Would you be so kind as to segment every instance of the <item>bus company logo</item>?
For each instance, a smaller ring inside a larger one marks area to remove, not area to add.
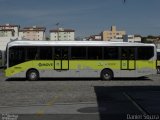
[[[39,63],[38,65],[39,67],[48,66],[53,66],[53,63]]]

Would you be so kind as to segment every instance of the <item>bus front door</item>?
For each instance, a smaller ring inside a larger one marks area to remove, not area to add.
[[[135,48],[133,47],[122,47],[121,50],[121,70],[135,70],[136,69],[136,65],[135,56],[136,55],[135,52]]]
[[[54,52],[54,69],[57,70],[69,70],[69,66],[68,51],[68,47],[55,47]]]

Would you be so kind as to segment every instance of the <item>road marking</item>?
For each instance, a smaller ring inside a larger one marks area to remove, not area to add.
[[[63,95],[62,94],[65,94],[63,93],[71,88],[69,87],[64,87],[63,91],[61,95],[54,96],[54,97],[47,102],[47,105],[51,107],[52,106],[55,104],[58,99],[59,98]],[[45,111],[47,111],[48,108],[44,109],[42,111],[42,109],[36,112],[36,114],[41,116],[44,115]]]
[[[125,92],[123,92],[123,94],[131,103],[132,101],[132,103],[143,115],[147,115],[148,113],[147,114],[146,110],[144,110],[141,106],[137,104],[135,100],[129,95]]]
[[[49,101],[47,103],[48,106],[52,106],[60,96],[56,96]]]
[[[53,106],[54,104],[60,96],[56,96],[54,97],[49,101],[47,103],[48,106]],[[42,109],[37,111],[36,114],[42,116],[40,115],[44,115],[45,111],[49,108],[44,109],[42,111]]]
[[[40,110],[36,113],[38,116],[42,116],[44,114],[44,110]]]

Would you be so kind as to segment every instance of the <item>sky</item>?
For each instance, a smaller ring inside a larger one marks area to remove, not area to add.
[[[5,24],[7,23],[19,25],[22,27],[20,28],[27,27],[36,25],[39,26],[46,27],[46,32],[52,29],[57,29],[56,23],[59,23],[59,27],[71,29],[75,29],[75,37],[84,37],[100,33],[105,30],[109,30],[112,25],[116,26],[118,30],[125,30],[129,34],[139,34],[143,36],[152,35],[160,35],[160,0],[126,0],[125,4],[122,0],[0,0],[0,24]]]

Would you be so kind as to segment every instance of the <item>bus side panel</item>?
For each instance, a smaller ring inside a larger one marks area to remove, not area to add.
[[[141,76],[153,74],[156,74],[156,61],[152,60],[137,60],[136,63],[137,72],[137,76],[141,77],[139,76]]]
[[[120,61],[118,60],[70,60],[69,65],[70,70],[74,70],[78,72],[79,72],[79,76],[82,77],[100,77],[101,71],[104,69],[108,68],[112,70],[117,77],[117,74],[120,74]]]
[[[37,69],[40,73],[40,77],[53,77],[58,76],[56,77],[65,76],[63,77],[67,76],[70,77],[74,76],[74,73],[78,78],[78,76],[85,77],[100,77],[100,73],[103,69],[108,68],[109,68],[114,71],[119,71],[120,69],[120,61],[116,60],[111,61],[101,60],[100,61],[96,60],[70,60],[69,63],[69,70],[56,70],[54,64],[56,63],[52,60],[32,60],[34,61],[30,61],[19,64],[6,69],[6,76],[8,77],[17,75],[16,76],[22,72],[25,72],[29,69],[33,68]],[[63,61],[62,63],[63,69],[67,69],[68,67],[68,63],[67,61]],[[19,75],[26,77],[23,73],[23,75]],[[52,71],[50,72],[45,72],[47,71]],[[69,71],[71,72],[68,72]]]
[[[49,69],[53,69],[53,61],[51,60],[32,60],[34,61],[30,61],[19,64],[6,69],[5,71],[6,77],[12,77],[17,76],[23,72],[26,72],[25,73],[25,76],[24,74],[24,73],[23,73],[23,78],[24,77],[26,77],[26,74],[27,70],[31,69],[33,68],[39,70],[37,71],[42,70]],[[22,76],[22,75],[20,75],[19,76]]]
[[[114,74],[114,77],[138,77],[151,74],[155,74],[156,72],[156,61],[138,60],[136,62],[136,69],[134,70],[121,70],[120,63],[121,63],[120,60],[70,60],[69,63],[69,70],[55,70],[54,67],[54,61],[52,60],[35,60],[31,61],[25,62],[9,68],[5,70],[7,78],[8,77],[26,77],[26,73],[29,69],[33,68],[37,69],[40,73],[40,77],[100,77],[100,74],[103,69],[108,68],[112,70]],[[68,62],[64,61],[62,66],[66,69],[68,66]],[[132,63],[130,63],[131,67],[133,67]]]

